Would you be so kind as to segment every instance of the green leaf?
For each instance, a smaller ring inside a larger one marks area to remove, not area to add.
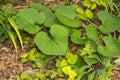
[[[31,48],[31,52],[30,50],[28,57],[29,57],[29,60],[35,61],[35,56],[34,56],[36,49],[34,48],[32,50]]]
[[[49,10],[49,8],[43,5],[36,3],[32,3],[31,2],[30,7],[35,9],[39,11],[44,11]]]
[[[73,54],[69,52],[66,54],[66,57],[69,64],[75,64],[77,60],[78,56]]]
[[[66,66],[62,68],[62,71],[67,75],[69,75],[69,79],[67,80],[74,80],[77,75],[75,71],[74,72],[70,66]]]
[[[86,16],[91,19],[93,18],[93,12],[91,10],[87,9],[85,12]]]
[[[79,37],[81,36],[81,30],[78,30],[74,31],[71,35],[71,41],[76,44],[83,44],[87,42],[87,39],[85,38],[83,38]]]
[[[82,77],[86,74],[85,70],[90,68],[88,67],[90,66],[84,65],[86,66],[79,67],[81,68],[77,70],[77,72],[78,76],[77,76],[76,80],[81,80]]]
[[[15,18],[16,21],[18,25],[19,30],[20,29],[22,29],[26,31],[31,34],[33,34],[37,33],[40,29],[41,28],[37,25],[35,24],[42,24],[45,20],[45,16],[43,12],[39,12],[36,10],[32,8],[27,8],[29,9],[24,9],[19,12]]]
[[[82,20],[87,20],[87,18],[86,14],[79,14],[78,18],[80,18]]]
[[[48,55],[65,55],[66,52],[68,47],[68,30],[63,27],[64,26],[57,25],[53,25],[50,30],[51,38],[49,38],[47,34],[44,32],[40,32],[36,34],[35,39],[34,38],[35,43],[40,50],[44,53]]]
[[[95,71],[93,72],[90,74],[89,73],[88,80],[94,80],[94,79],[96,72]]]
[[[81,56],[90,55],[96,51],[97,50],[93,47],[96,47],[95,43],[94,45],[92,41],[90,44],[90,41],[86,43],[84,48],[82,49],[80,54]],[[92,44],[91,45],[91,43],[92,43]]]
[[[88,25],[86,29],[86,33],[88,38],[90,39],[97,40],[98,38],[98,32],[94,26],[92,25]]]
[[[116,31],[118,29],[120,29],[120,19],[116,16],[112,14],[107,12],[102,11],[98,13],[98,17],[102,22],[102,26],[101,24],[100,30],[105,33],[110,33]]]
[[[89,66],[93,66],[92,65],[97,63],[100,61],[101,61],[99,57],[97,56],[99,55],[94,54],[90,54],[92,55],[86,56],[85,55],[84,60]]]
[[[25,71],[23,72],[22,72],[20,76],[21,80],[23,80],[27,78],[28,76],[28,75]]]
[[[54,56],[50,56],[42,55],[39,53],[41,56],[38,57],[36,54],[35,59],[35,64],[36,64],[38,68],[43,68],[41,69],[45,68],[46,64],[52,59],[54,58]]]
[[[93,10],[97,8],[97,5],[95,3],[91,6],[91,10]]]
[[[82,8],[78,7],[76,10],[78,13],[83,14],[84,14],[84,12]]]
[[[43,73],[41,72],[36,72],[36,77],[43,80],[44,78],[45,80],[45,77]]]
[[[46,17],[46,19],[44,23],[45,27],[50,27],[55,24],[61,24],[57,19],[53,13],[49,10],[45,10],[47,11],[44,11],[44,13]]]
[[[99,45],[98,48],[98,52],[102,55],[107,57],[111,57],[109,58],[114,57],[116,57],[114,56],[120,55],[120,51],[119,47],[120,49],[120,44],[116,42],[118,41],[111,37],[104,37],[103,40],[105,44],[105,46],[103,46]]]
[[[79,19],[75,19],[77,16],[78,18],[78,13],[76,11],[76,7],[72,6],[57,6],[59,7],[55,7],[56,13],[55,14],[58,20],[65,25],[72,28],[77,28],[81,26],[81,21]]]
[[[60,24],[60,23],[50,9],[47,7],[46,6],[35,3],[33,3],[32,2],[31,7],[39,11],[41,11],[45,14],[46,18],[45,22],[44,23],[45,28],[46,27],[50,27],[55,24]]]
[[[68,65],[68,64],[67,60],[63,59],[60,64],[60,67],[64,67]]]
[[[84,0],[83,3],[84,6],[89,8],[89,6],[90,8],[92,4],[91,4],[90,0]]]

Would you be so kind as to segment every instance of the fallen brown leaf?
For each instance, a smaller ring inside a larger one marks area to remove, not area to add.
[[[4,61],[0,61],[0,70],[5,70],[6,69],[5,66],[5,62]]]

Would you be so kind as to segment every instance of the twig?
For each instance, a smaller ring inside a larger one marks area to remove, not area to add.
[[[87,19],[87,21],[93,25],[93,27],[94,25],[96,29],[99,29],[99,27],[91,21]]]

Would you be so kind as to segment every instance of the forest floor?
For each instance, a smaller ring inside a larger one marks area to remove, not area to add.
[[[32,74],[40,70],[38,69],[34,69],[31,67],[31,63],[26,63],[24,64],[19,62],[20,56],[20,55],[29,51],[30,50],[31,50],[30,46],[32,45],[27,44],[29,45],[24,45],[24,52],[19,46],[18,48],[18,52],[16,55],[14,47],[11,41],[10,40],[6,40],[4,43],[0,43],[0,80],[7,80],[9,79],[16,80],[16,75],[20,74],[21,72],[25,71],[30,74]],[[0,6],[8,6],[12,4],[13,5],[13,9],[17,10],[25,8],[28,8],[31,2],[32,3],[36,1],[32,0],[24,0],[26,1],[20,0],[16,0],[14,3],[0,4]],[[46,2],[44,4],[49,7],[51,7],[51,5],[63,5],[65,4],[64,1],[52,0],[46,0]],[[119,67],[115,67],[117,68],[114,68],[112,77],[109,80],[120,80],[120,79],[118,79],[118,74],[120,73],[120,69]],[[70,46],[70,48],[71,52],[75,53],[78,47],[79,46],[77,46],[73,44],[68,45]],[[54,61],[50,61],[47,66],[52,67],[54,68],[55,64]],[[71,5],[72,3],[77,4],[76,1],[77,0],[72,0]],[[56,79],[59,80],[66,80],[62,78],[58,78],[60,79]]]

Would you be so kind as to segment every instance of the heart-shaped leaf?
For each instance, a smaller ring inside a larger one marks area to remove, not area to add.
[[[42,24],[45,20],[45,16],[43,12],[39,12],[36,10],[32,8],[27,8],[29,9],[25,9],[21,10],[15,18],[16,21],[18,25],[19,29],[22,29],[28,32],[28,33],[33,34],[37,33],[40,29],[41,28],[37,25],[34,24]]]
[[[49,8],[43,5],[37,4],[38,3],[33,3],[32,2],[31,7],[39,11],[41,11],[45,14],[46,18],[45,22],[44,23],[45,28],[46,27],[50,27],[55,24],[59,24],[60,23],[52,12]]]
[[[119,50],[120,46],[120,44],[117,42],[118,41],[111,37],[104,37],[103,40],[105,44],[105,46],[103,46],[99,45],[98,48],[98,52],[104,56],[108,57],[112,58],[110,57],[116,57],[114,56],[120,55],[120,48]]]
[[[45,32],[41,32],[37,33],[34,40],[38,48],[44,53],[48,55],[65,55],[66,52],[68,47],[68,30],[66,30],[63,26],[57,25],[53,25],[50,30],[51,38],[49,38],[47,34]]]
[[[55,13],[58,20],[65,25],[72,28],[77,28],[81,26],[81,21],[79,19],[75,19],[77,16],[78,18],[78,13],[76,11],[76,7],[74,6],[57,6],[59,7],[55,7],[55,9],[56,13]]]
[[[100,28],[101,31],[107,33],[113,32],[118,29],[120,29],[120,19],[116,16],[112,14],[107,12],[101,11],[100,13],[99,11],[98,17],[102,22],[102,26]]]
[[[78,30],[74,31],[71,35],[71,41],[76,44],[83,44],[87,42],[88,40],[86,38],[82,38],[80,37],[81,35],[81,30]]]

